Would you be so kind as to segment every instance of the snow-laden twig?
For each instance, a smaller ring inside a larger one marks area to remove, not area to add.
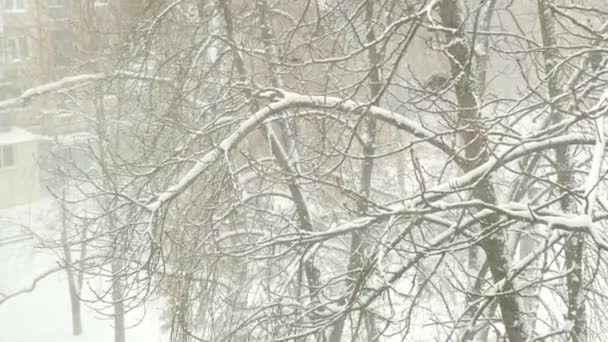
[[[12,108],[23,106],[36,97],[53,93],[61,92],[84,86],[88,84],[114,78],[121,78],[152,82],[156,82],[171,83],[173,80],[166,78],[156,77],[152,77],[137,73],[128,71],[120,71],[112,74],[100,73],[84,74],[73,76],[68,76],[56,81],[51,82],[25,90],[20,96],[0,101],[0,111]]]
[[[483,296],[481,299],[486,305],[479,305],[472,319],[467,326],[465,334],[471,334],[477,330],[476,323],[488,304],[496,297],[501,295],[504,290],[506,284],[511,282],[529,266],[541,255],[567,235],[565,232],[553,231],[544,243],[512,266],[506,276],[506,277],[493,284]]]
[[[150,199],[140,201],[152,215],[163,206],[187,190],[195,180],[267,120],[282,113],[286,109],[311,108],[326,108],[361,115],[369,115],[389,123],[427,141],[450,155],[451,149],[443,144],[433,133],[400,115],[376,106],[365,106],[355,101],[326,96],[311,96],[288,92],[277,89],[267,89],[259,92],[257,96],[272,101],[240,124],[230,135],[196,161],[195,165],[178,181]],[[385,215],[373,217],[361,217],[337,226],[329,231],[305,234],[309,243],[313,243],[367,227],[371,224],[382,222],[406,211],[420,206],[427,202],[437,201],[447,195],[468,189],[500,166],[529,154],[569,144],[593,144],[595,140],[580,134],[569,134],[567,135],[523,143],[501,154],[496,154],[494,158],[465,174],[431,188],[424,195],[424,202],[421,196],[388,206]],[[588,221],[578,217],[558,217],[554,218],[544,217],[541,221],[546,224],[568,230],[587,230],[601,248],[607,248],[608,244],[597,235],[598,231]],[[530,214],[523,210],[520,216]]]
[[[0,305],[11,299],[27,293],[31,293],[35,290],[38,283],[43,280],[49,276],[53,274],[64,270],[64,267],[57,267],[49,270],[41,274],[34,278],[30,286],[19,290],[7,295],[3,296],[0,300]]]
[[[75,87],[83,85],[90,82],[103,80],[108,76],[103,73],[96,73],[94,74],[86,74],[75,76],[64,77],[63,79],[28,89],[22,93],[19,97],[0,101],[0,110],[15,107],[21,106],[26,103],[34,97],[54,92],[58,92],[68,90]]]
[[[453,149],[436,137],[436,134],[402,115],[377,106],[372,106],[352,100],[346,100],[338,97],[322,96],[312,96],[289,92],[277,89],[267,89],[259,92],[257,96],[274,101],[250,116],[247,120],[243,121],[232,133],[219,144],[196,161],[195,165],[177,182],[164,191],[153,196],[151,200],[145,201],[147,209],[152,212],[171,200],[191,185],[194,180],[202,174],[223,155],[237,146],[247,135],[260,126],[263,122],[287,109],[310,108],[320,108],[331,109],[361,115],[369,115],[408,132],[421,139],[425,139],[432,145],[451,156],[458,155]]]

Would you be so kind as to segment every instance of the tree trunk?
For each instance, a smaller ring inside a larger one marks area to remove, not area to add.
[[[72,266],[72,259],[71,250],[68,243],[66,209],[64,205],[61,206],[62,216],[62,226],[61,237],[66,266],[65,268],[67,276],[70,302],[71,307],[72,329],[72,334],[75,336],[81,335],[82,331],[81,300],[80,302],[79,291],[76,283]],[[65,186],[64,188],[63,195],[65,200]]]
[[[123,291],[121,281],[116,275],[121,271],[122,267],[121,263],[117,260],[112,262],[112,272],[113,276],[112,283],[112,295],[114,315],[114,342],[125,342],[125,313],[123,301]]]
[[[467,163],[465,170],[476,167],[488,160],[483,133],[483,128],[479,124],[479,107],[474,90],[475,89],[471,71],[470,51],[464,33],[464,27],[461,15],[460,2],[456,0],[446,0],[440,3],[440,16],[444,26],[454,29],[454,33],[448,33],[448,37],[451,41],[448,50],[450,61],[452,77],[458,80],[455,86],[457,101],[460,109],[458,116],[460,124],[470,127],[461,134],[464,146]],[[521,316],[520,304],[516,294],[512,292],[513,284],[505,279],[510,268],[504,234],[501,229],[487,238],[480,244],[485,253],[494,282],[506,280],[500,292],[504,293],[497,298],[501,312],[506,334],[510,342],[522,342],[527,340],[527,330],[524,326]],[[472,197],[491,204],[497,203],[491,175],[479,181],[472,191]],[[491,215],[480,224],[482,230],[499,228],[499,215]]]
[[[123,289],[119,273],[122,271],[122,264],[117,255],[117,244],[121,239],[115,239],[111,247],[112,257],[115,259],[111,262],[112,280],[112,298],[114,329],[114,342],[125,342],[125,312],[123,300]],[[103,85],[99,85],[97,89],[96,110],[99,155],[99,159],[103,177],[103,187],[110,190],[112,187],[110,180],[111,175],[107,173],[106,154],[106,148],[105,144],[110,142],[105,110],[103,100]],[[108,216],[108,227],[114,227],[114,215],[113,213]],[[116,148],[119,142],[115,138]]]
[[[362,198],[357,204],[358,209],[361,214],[367,213],[368,209],[368,204],[367,200],[371,193],[371,183],[374,165],[374,161],[373,156],[375,152],[376,129],[377,123],[374,118],[369,117],[364,119],[362,124],[363,134],[363,154],[365,157],[362,163],[359,188]],[[351,233],[351,239],[350,252],[347,269],[353,280],[349,281],[347,286],[351,286],[355,283],[354,279],[358,279],[364,266],[364,262],[366,243],[364,230],[356,230]],[[379,58],[379,53],[375,45],[371,45],[368,50],[368,61],[370,65],[369,79],[370,97],[373,105],[378,105],[382,87],[381,81],[381,71],[378,66]],[[380,333],[377,328],[375,318],[372,313],[362,310],[361,315],[366,328],[367,336],[367,341],[372,342],[378,341]],[[365,14],[366,40],[369,43],[376,40],[373,24],[374,8],[374,1],[367,0],[365,6]],[[334,325],[330,335],[330,342],[338,342],[342,340],[342,336],[345,324],[346,316],[342,315]]]
[[[571,271],[566,275],[567,293],[567,312],[566,319],[573,324],[571,336],[573,342],[587,342],[586,332],[587,328],[586,317],[586,310],[584,300],[584,274],[583,270],[584,250],[584,233],[579,232],[572,235],[565,245],[565,263],[566,269]],[[546,74],[550,75],[547,88],[550,101],[560,94],[558,83],[559,73],[554,69],[556,53],[555,26],[548,7],[545,0],[538,0],[538,10],[544,53]],[[574,189],[576,185],[568,148],[564,146],[555,149],[555,159],[558,184],[567,189]],[[576,213],[575,204],[567,193],[559,199],[561,208],[565,213]],[[551,110],[551,122],[558,123],[564,120],[561,111],[557,110],[556,105],[552,103]]]

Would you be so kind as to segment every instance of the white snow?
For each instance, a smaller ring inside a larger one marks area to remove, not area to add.
[[[0,145],[6,145],[17,144],[25,142],[40,140],[43,138],[30,132],[24,129],[16,127],[12,127],[5,131],[0,131]]]
[[[102,316],[83,303],[82,308],[83,334],[76,337],[72,335],[70,303],[65,271],[58,271],[39,281],[32,292],[19,295],[0,304],[0,321],[2,325],[0,332],[0,341],[21,342],[50,341],[55,342],[113,342],[112,320]],[[5,241],[14,236],[29,236],[29,239],[7,244],[0,244],[0,301],[7,295],[31,286],[34,279],[45,272],[58,266],[60,256],[48,249],[40,247],[42,241],[56,237],[57,229],[56,224],[58,216],[55,203],[49,198],[28,205],[0,210],[0,241]],[[127,323],[134,326],[146,312],[143,321],[138,325],[128,329],[126,333],[127,341],[142,341],[159,342],[166,341],[160,330],[159,315],[160,308],[151,303],[145,308],[135,310],[127,315]]]
[[[69,134],[59,135],[55,137],[48,137],[48,139],[56,139],[59,144],[64,145],[76,145],[83,144],[85,145],[96,140],[96,136],[90,133],[86,132],[78,132]]]

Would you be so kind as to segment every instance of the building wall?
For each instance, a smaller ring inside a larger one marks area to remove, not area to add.
[[[13,167],[0,168],[0,188],[2,191],[0,194],[0,208],[14,206],[28,203],[40,199],[41,195],[41,188],[39,178],[39,167],[37,163],[38,145],[37,140],[18,143],[13,145],[15,159],[15,163]]]
[[[147,0],[120,1],[116,0],[101,1],[93,0],[67,0],[52,2],[48,0],[24,0],[27,4],[26,9],[19,11],[5,11],[0,7],[0,100],[18,96],[26,89],[70,75],[103,71],[98,61],[112,58],[113,48],[120,45],[131,28],[132,19],[143,15],[150,10]],[[45,96],[34,99],[23,107],[0,113],[9,119],[2,120],[4,125],[23,127],[34,132],[51,136],[86,130],[82,120],[51,118],[47,114],[66,117],[65,113],[69,108],[69,98],[60,94],[52,96]],[[15,39],[25,39],[27,56],[14,58],[6,42]],[[53,5],[58,3],[62,6]]]

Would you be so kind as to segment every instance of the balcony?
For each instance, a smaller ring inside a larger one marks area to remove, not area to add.
[[[55,20],[59,20],[68,18],[68,8],[66,0],[48,0],[48,13],[49,17]]]
[[[94,7],[98,8],[101,7],[105,7],[109,5],[109,0],[94,0]]]
[[[48,9],[48,15],[51,19],[58,20],[67,19],[68,17],[68,10],[66,6],[55,6],[53,7],[49,6]]]

